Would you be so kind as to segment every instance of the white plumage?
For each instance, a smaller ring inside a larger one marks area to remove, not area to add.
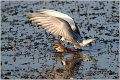
[[[54,33],[52,34],[57,35],[63,37],[60,39],[65,40],[66,40],[66,41],[71,43],[75,46],[84,46],[91,42],[95,40],[95,38],[86,40],[82,40],[82,39],[80,35],[79,29],[78,28],[75,24],[73,19],[69,16],[63,13],[57,11],[46,9],[42,9],[35,13],[29,13],[28,16],[31,21],[35,22],[43,28],[49,32]]]

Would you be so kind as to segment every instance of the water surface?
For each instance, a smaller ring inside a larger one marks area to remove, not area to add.
[[[118,48],[119,40],[118,36],[119,36],[118,30],[119,26],[119,6],[118,8],[119,2],[117,1],[98,1],[100,2],[94,1],[50,1],[52,2],[44,1],[2,1],[1,4],[1,15],[2,19],[1,26],[1,78],[3,79],[7,78],[14,79],[46,79],[65,78],[70,79],[68,78],[79,79],[118,79],[119,67],[119,61],[118,54],[119,56]],[[81,35],[84,39],[96,37],[98,38],[96,41],[84,47],[79,47],[84,50],[84,51],[73,53],[55,53],[55,51],[52,45],[53,45],[54,40],[58,38],[57,37],[51,34],[40,28],[34,23],[32,23],[27,19],[26,14],[30,12],[34,12],[44,8],[51,9],[59,11],[64,13],[67,14],[73,18],[79,28]],[[66,66],[62,63],[67,62]]]

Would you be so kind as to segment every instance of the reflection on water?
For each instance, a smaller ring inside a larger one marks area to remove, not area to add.
[[[54,43],[54,47],[56,50],[57,51],[54,55],[55,59],[59,61],[60,62],[61,62],[62,67],[58,67],[57,69],[55,68],[53,68],[52,72],[53,78],[57,79],[55,78],[62,79],[60,78],[65,79],[69,79],[73,76],[75,71],[79,71],[79,67],[80,67],[82,61],[93,61],[91,62],[95,65],[96,64],[96,60],[91,56],[89,54],[91,53],[86,53],[84,52],[80,49],[81,50],[70,48],[65,47],[61,42],[62,41],[57,40],[59,41],[56,40]]]
[[[57,79],[55,78],[62,79],[68,79],[72,78],[72,76],[76,73],[77,73],[78,70],[79,72],[79,68],[80,66],[82,61],[92,61],[94,65],[96,63],[94,58],[93,58],[88,54],[87,54],[80,52],[72,52],[70,53],[55,53],[55,58],[59,61],[61,62],[62,67],[58,67],[57,69],[55,68],[53,69],[52,74],[54,77],[53,78]]]

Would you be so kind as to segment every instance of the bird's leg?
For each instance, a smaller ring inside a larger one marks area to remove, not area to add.
[[[58,42],[62,43],[61,40],[62,36],[58,36]]]

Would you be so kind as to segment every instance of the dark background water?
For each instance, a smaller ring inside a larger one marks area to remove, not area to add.
[[[64,78],[61,74],[68,75],[67,79],[68,78],[81,79],[118,79],[119,75],[119,54],[118,49],[119,45],[119,2],[117,1],[1,1],[1,19],[2,17],[1,24],[1,78],[4,79],[4,78],[17,79],[25,78],[32,79],[39,79],[60,78]],[[79,28],[81,35],[84,39],[96,37],[98,38],[96,41],[84,47],[80,48],[86,51],[66,54],[62,54],[54,53],[55,51],[53,47],[53,43],[56,38],[54,35],[45,32],[45,30],[38,28],[36,24],[32,23],[27,19],[26,14],[30,12],[34,12],[44,8],[51,9],[59,11],[64,13],[67,14],[73,18]],[[62,72],[58,71],[58,76],[57,73],[55,73],[57,69],[62,68],[66,70],[67,71],[61,63],[63,59],[70,62],[71,63],[66,66],[73,66],[73,68],[69,70],[71,74],[65,73],[67,72]],[[77,55],[78,56],[82,56],[83,60],[84,61],[77,61],[78,57],[75,59],[72,58]],[[90,59],[89,57],[96,59],[95,66],[92,62],[92,60],[88,61],[85,61],[85,59]],[[73,64],[77,62],[76,61],[80,62],[81,63],[74,66],[75,65]],[[88,56],[86,57],[88,58],[83,58],[83,54]]]

